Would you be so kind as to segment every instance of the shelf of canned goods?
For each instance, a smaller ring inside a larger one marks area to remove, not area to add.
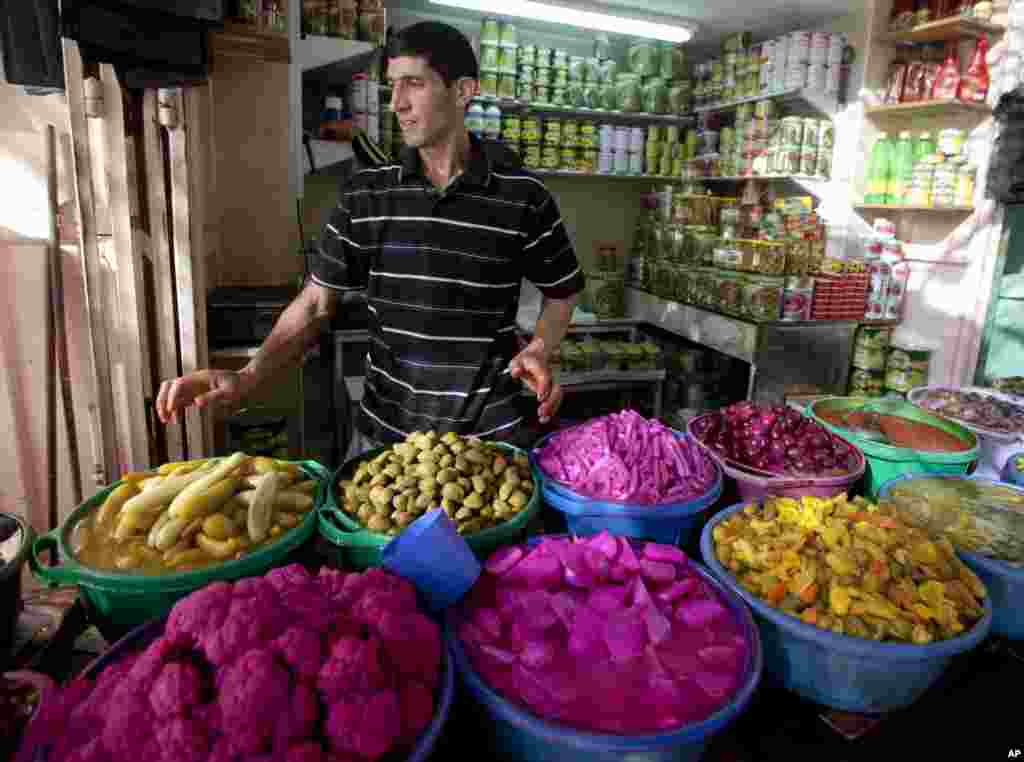
[[[473,101],[483,104],[495,105],[501,109],[512,111],[528,111],[536,113],[603,121],[684,125],[694,124],[695,119],[693,114],[682,115],[624,111],[595,108],[577,107],[551,103],[543,103],[485,96],[476,96]]]
[[[773,112],[776,108],[784,106],[786,110],[796,115],[814,116],[831,119],[838,108],[838,100],[837,96],[802,88],[777,91],[769,91],[748,97],[696,107],[695,111],[697,114],[729,110],[760,103],[771,103]]]

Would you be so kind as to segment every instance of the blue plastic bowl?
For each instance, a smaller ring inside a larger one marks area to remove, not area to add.
[[[407,758],[407,762],[426,762],[436,743],[449,716],[454,696],[454,666],[447,648],[442,648],[442,670],[440,674],[439,689],[434,716],[422,733]],[[102,655],[90,663],[81,673],[82,678],[96,679],[104,669],[115,663],[128,652],[143,649],[162,634],[167,620],[165,615],[138,626],[115,643]],[[20,751],[18,759],[34,762],[59,762],[49,759],[49,747],[44,738],[39,740],[43,743],[31,751],[23,747]]]
[[[974,571],[985,585],[993,611],[991,632],[1011,639],[1024,639],[1024,568],[978,554],[960,550],[958,555],[966,565]],[[879,499],[886,497],[894,485],[898,482],[907,480],[907,477],[899,477],[883,484],[879,492]],[[1002,482],[1003,485],[1020,492],[1024,493],[1024,485]],[[932,476],[931,478],[967,478],[995,483],[994,480],[981,477],[940,477]]]
[[[715,555],[712,534],[715,526],[747,505],[742,503],[720,511],[706,524],[701,537],[701,551],[705,562],[716,576],[751,607],[759,625],[765,656],[765,671],[787,689],[819,704],[846,711],[862,713],[881,713],[909,706],[940,678],[955,655],[973,649],[987,636],[993,620],[990,600],[985,600],[985,613],[970,631],[953,639],[923,645],[875,642],[822,630],[770,606],[740,586],[735,577],[722,566]]]
[[[712,460],[715,471],[715,479],[709,490],[703,495],[687,502],[653,505],[643,505],[594,500],[579,494],[546,476],[537,459],[537,455],[554,433],[544,438],[530,454],[535,473],[540,474],[542,497],[546,503],[565,515],[568,529],[571,534],[581,536],[596,534],[606,530],[611,534],[678,546],[689,539],[700,518],[702,512],[717,501],[722,493],[723,477],[720,465]],[[677,432],[677,438],[688,438],[687,434]]]
[[[687,725],[677,731],[635,736],[591,733],[541,719],[527,709],[505,699],[488,686],[473,667],[456,634],[460,618],[459,607],[448,609],[445,621],[445,635],[461,679],[474,699],[489,715],[488,732],[492,735],[493,749],[500,750],[501,758],[518,762],[696,762],[713,736],[735,721],[748,705],[760,679],[763,663],[761,641],[750,612],[739,598],[695,562],[692,567],[719,593],[723,602],[741,623],[744,637],[750,645],[745,675],[732,701],[702,722]]]

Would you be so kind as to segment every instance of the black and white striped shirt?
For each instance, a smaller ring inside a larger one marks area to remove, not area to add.
[[[473,140],[473,157],[462,174],[441,192],[426,179],[417,151],[406,148],[400,164],[361,171],[347,185],[322,234],[319,254],[311,270],[314,283],[340,291],[366,290],[371,342],[366,360],[365,387],[358,427],[367,438],[392,442],[415,430],[433,430],[500,437],[508,435],[523,419],[530,401],[521,395],[522,384],[509,376],[508,363],[518,350],[515,321],[522,278],[527,278],[548,298],[563,299],[583,289],[584,278],[554,199],[540,180],[521,168],[505,146]]]

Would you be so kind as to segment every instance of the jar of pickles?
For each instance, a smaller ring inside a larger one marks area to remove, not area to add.
[[[660,70],[660,62],[654,42],[644,39],[634,41],[630,46],[627,53],[630,71],[637,76],[651,77],[659,75]]]
[[[539,144],[542,138],[541,123],[538,117],[531,115],[527,115],[522,118],[520,128],[521,139],[523,143],[532,144]]]
[[[660,78],[650,78],[642,87],[642,111],[654,114],[665,114],[668,110],[668,91],[665,80]]]
[[[521,143],[524,164],[527,168],[536,169],[541,167],[541,148],[539,143]]]
[[[627,112],[640,112],[642,107],[641,86],[640,76],[632,73],[619,74],[616,82],[618,99],[618,104],[619,110]]]
[[[554,119],[549,119],[544,122],[543,132],[544,134],[544,141],[545,145],[559,147],[562,143],[562,124],[560,120]]]

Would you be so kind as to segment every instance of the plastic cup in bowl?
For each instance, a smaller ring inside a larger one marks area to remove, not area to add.
[[[439,611],[457,602],[474,584],[482,571],[482,567],[464,538],[458,534],[455,524],[441,509],[434,509],[421,516],[382,548],[381,559],[384,567],[412,582],[417,588],[431,609]]]

